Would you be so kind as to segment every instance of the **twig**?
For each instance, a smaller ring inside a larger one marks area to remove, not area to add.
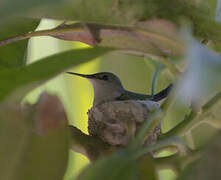
[[[154,59],[159,62],[165,65],[174,76],[176,80],[177,77],[178,78],[181,73],[178,69],[170,60],[165,58],[166,57],[157,56],[155,55],[142,52],[135,51],[129,50],[131,51],[127,50],[119,50],[119,52],[121,52],[125,54],[136,56],[143,57],[147,57],[151,59]]]
[[[202,109],[203,113],[205,113],[209,111],[221,98],[221,92],[218,93],[213,97],[204,105],[203,105]]]
[[[155,166],[158,170],[170,169],[176,174],[178,174],[183,167],[187,164],[197,160],[200,159],[201,155],[201,152],[198,150],[194,151],[190,151],[187,155],[188,156],[179,156],[178,154],[174,154],[169,156],[163,157],[158,157],[153,159]]]
[[[159,139],[165,139],[174,136],[181,136],[185,135],[186,132],[190,130],[198,124],[201,123],[201,119],[199,116],[199,115],[202,116],[212,108],[221,98],[221,92],[219,92],[204,105],[203,104],[202,111],[200,114],[199,112],[194,110],[194,108],[190,113],[190,114],[186,116],[182,122],[177,125],[172,129],[168,132],[164,134],[160,135]]]
[[[173,136],[182,136],[188,131],[191,124],[192,124],[193,120],[197,115],[198,114],[194,111],[190,111],[192,112],[187,116],[185,117],[183,121],[176,126],[171,130],[168,132],[164,134],[160,135],[159,139],[162,140],[162,139],[166,139]]]
[[[69,126],[70,138],[70,148],[76,152],[78,152],[86,156],[92,161],[93,161],[100,157],[100,156],[109,154],[114,151],[118,149],[120,149],[120,147],[110,146],[110,145],[103,142],[103,141],[96,137],[87,135],[80,131],[80,130],[73,126]]]
[[[163,140],[157,142],[156,144],[148,146],[149,147],[145,147],[141,149],[136,152],[136,157],[138,158],[144,155],[153,151],[154,151],[165,148],[172,146],[176,147],[178,149],[178,153],[182,156],[187,154],[189,151],[189,150],[182,138],[178,137],[170,137],[170,138]]]
[[[160,65],[155,65],[155,71],[152,78],[151,91],[151,96],[154,96],[156,87],[157,79],[159,74],[162,69],[162,66]]]
[[[137,135],[133,141],[131,145],[131,147],[136,149],[137,147],[143,143],[144,138],[146,134],[149,135],[154,129],[160,121],[162,116],[162,112],[160,108],[158,109],[157,109],[153,111],[152,112],[148,117],[142,126]]]

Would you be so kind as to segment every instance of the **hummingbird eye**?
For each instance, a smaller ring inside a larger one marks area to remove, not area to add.
[[[110,78],[106,75],[103,75],[102,78],[102,79],[106,81]]]

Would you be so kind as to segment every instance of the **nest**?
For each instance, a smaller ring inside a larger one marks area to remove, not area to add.
[[[128,100],[126,101],[113,101],[102,104],[91,108],[88,112],[88,131],[91,136],[95,136],[99,138],[103,141],[111,145],[116,146],[126,146],[132,139],[136,134],[143,123],[147,118],[150,113],[150,111],[160,106],[157,102],[149,101],[144,101]],[[160,132],[160,123],[153,131],[153,132],[148,135],[145,142],[145,145],[155,143]]]

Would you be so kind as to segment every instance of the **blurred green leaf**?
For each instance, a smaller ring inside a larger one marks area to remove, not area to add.
[[[218,0],[200,0],[194,1],[196,0],[190,0],[202,9],[204,9],[204,11],[208,13],[209,17],[212,19],[214,19],[216,13],[217,1]]]
[[[81,172],[77,179],[80,180],[98,180],[102,179],[109,180],[135,180],[139,178],[138,174],[137,163],[130,152],[124,151],[120,151],[122,152],[117,152],[110,156],[103,158],[88,166]]]
[[[37,104],[35,105],[22,108],[17,105],[0,104],[0,139],[1,143],[0,148],[0,155],[1,159],[0,164],[0,169],[1,179],[8,180],[49,180],[59,180],[63,178],[66,168],[68,156],[68,139],[67,120],[64,109],[57,97],[43,94]]]
[[[0,91],[0,100],[2,100],[8,95],[16,91],[16,96],[10,97],[13,101],[17,100],[22,97],[30,90],[38,86],[47,80],[55,76],[69,68],[87,62],[112,50],[114,50],[110,48],[84,48],[86,49],[71,50],[56,54],[42,59],[36,62],[24,67],[20,67],[7,70],[0,71],[0,80],[1,84]]]
[[[23,40],[14,43],[3,46],[0,47],[0,70],[2,70],[6,68],[9,68],[21,66],[25,65],[26,61],[26,52],[28,44],[28,40]],[[0,40],[5,39],[30,32],[30,31],[34,31],[37,27],[39,23],[39,20],[28,19],[20,18],[16,18],[12,19],[6,19],[6,21],[8,21],[2,24],[0,22]]]
[[[187,165],[179,175],[177,179],[178,180],[201,180],[199,179],[194,179],[195,177],[195,172],[196,174],[195,169],[195,168],[198,163],[198,161],[194,161],[196,162],[193,162]]]
[[[139,160],[138,165],[139,172],[140,178],[142,180],[155,180],[159,179],[157,177],[156,170],[154,166],[154,164],[150,156],[147,156],[143,157],[143,158]]]
[[[69,19],[74,20],[108,22],[122,23],[127,22],[134,22],[138,15],[140,17],[144,12],[143,4],[140,2],[127,0],[122,3],[114,0],[107,0],[105,1],[101,0],[79,1],[71,0],[73,1],[59,0],[15,0],[17,1],[9,0],[2,0],[0,6],[0,13],[1,17],[9,16],[14,15],[20,15],[37,18]]]
[[[45,11],[50,9],[50,7],[51,7],[58,4],[62,2],[62,0],[37,0],[39,1],[33,0],[15,0],[17,1],[9,0],[2,0],[0,6],[0,16],[3,17],[9,17],[14,15],[18,15],[25,14],[31,11],[32,11],[33,14],[39,7],[39,9],[42,8],[40,12],[45,12]]]
[[[215,19],[216,21],[221,22],[221,0],[217,0],[216,10]]]
[[[179,180],[219,180],[221,176],[220,165],[221,167],[221,146],[220,142],[221,138],[221,133],[220,131],[214,136],[216,137],[212,138],[205,148],[200,151],[201,158],[185,167],[185,168],[180,175],[178,179]]]
[[[220,29],[220,24],[216,23],[212,17],[211,19],[211,14],[214,15],[214,3],[209,3],[208,8],[203,8],[196,3],[194,3],[188,0],[181,1],[173,0],[166,0],[162,1],[158,0],[139,0],[135,1],[127,0],[122,1],[116,0],[93,0],[87,1],[71,0],[73,1],[59,0],[54,1],[50,0],[40,1],[32,0],[18,0],[14,1],[10,0],[3,0],[0,5],[0,13],[1,17],[5,17],[15,15],[19,15],[24,17],[41,18],[61,19],[87,22],[92,22],[108,24],[117,24],[132,25],[140,21],[151,19],[158,17],[164,19],[180,24],[180,19],[189,19],[194,26],[194,31],[197,36],[200,37],[217,41],[221,41],[219,29]]]

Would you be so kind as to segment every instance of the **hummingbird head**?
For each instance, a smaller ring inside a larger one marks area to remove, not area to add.
[[[67,72],[67,73],[75,75],[86,78],[90,81],[93,87],[94,91],[94,103],[92,104],[96,105],[104,103],[109,101],[113,101],[118,97],[124,92],[124,89],[120,80],[115,74],[108,72],[103,72],[92,74],[87,75],[85,74],[80,74],[71,72]]]

